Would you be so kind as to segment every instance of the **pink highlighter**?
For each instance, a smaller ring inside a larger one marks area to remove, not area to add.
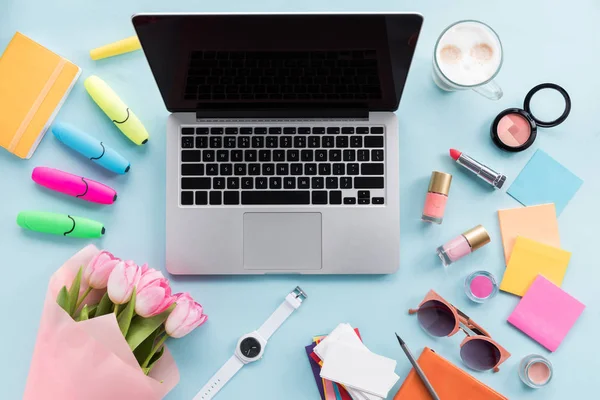
[[[117,198],[117,194],[115,190],[103,184],[93,180],[75,175],[56,169],[45,167],[37,167],[33,169],[32,176],[33,181],[40,185],[55,191],[96,203],[105,204],[112,204]]]

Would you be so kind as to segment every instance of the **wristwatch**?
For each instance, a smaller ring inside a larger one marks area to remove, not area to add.
[[[267,320],[262,325],[259,329],[243,336],[239,340],[234,355],[226,362],[198,393],[193,400],[208,400],[213,398],[219,391],[244,365],[261,359],[264,353],[264,349],[269,339],[272,335],[294,311],[300,306],[307,296],[300,287],[296,287],[293,291],[286,296],[285,300]]]

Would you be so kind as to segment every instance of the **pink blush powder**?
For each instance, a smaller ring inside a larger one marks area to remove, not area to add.
[[[542,385],[546,383],[550,377],[550,370],[546,364],[541,362],[537,362],[529,366],[527,373],[532,382],[533,382],[537,385]]]
[[[508,114],[501,118],[497,126],[497,131],[499,139],[506,145],[512,147],[518,147],[526,143],[531,135],[531,127],[528,120],[518,114]]]
[[[493,284],[491,280],[486,276],[480,275],[471,280],[470,285],[470,289],[473,295],[478,298],[487,298],[493,291]]]

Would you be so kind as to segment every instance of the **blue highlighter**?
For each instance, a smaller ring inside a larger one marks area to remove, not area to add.
[[[97,164],[109,170],[119,174],[124,174],[130,170],[130,163],[121,155],[98,140],[91,136],[69,125],[60,123],[55,123],[52,127],[52,132],[59,141],[93,161]]]

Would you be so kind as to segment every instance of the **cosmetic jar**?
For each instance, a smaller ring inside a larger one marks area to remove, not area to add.
[[[553,367],[549,360],[542,356],[533,354],[522,359],[519,368],[519,377],[526,385],[532,388],[540,388],[546,386],[551,381],[553,374]]]
[[[483,303],[492,298],[498,293],[499,287],[496,279],[493,274],[486,271],[476,271],[469,275],[465,280],[465,292],[468,298],[473,301],[479,303]]]

